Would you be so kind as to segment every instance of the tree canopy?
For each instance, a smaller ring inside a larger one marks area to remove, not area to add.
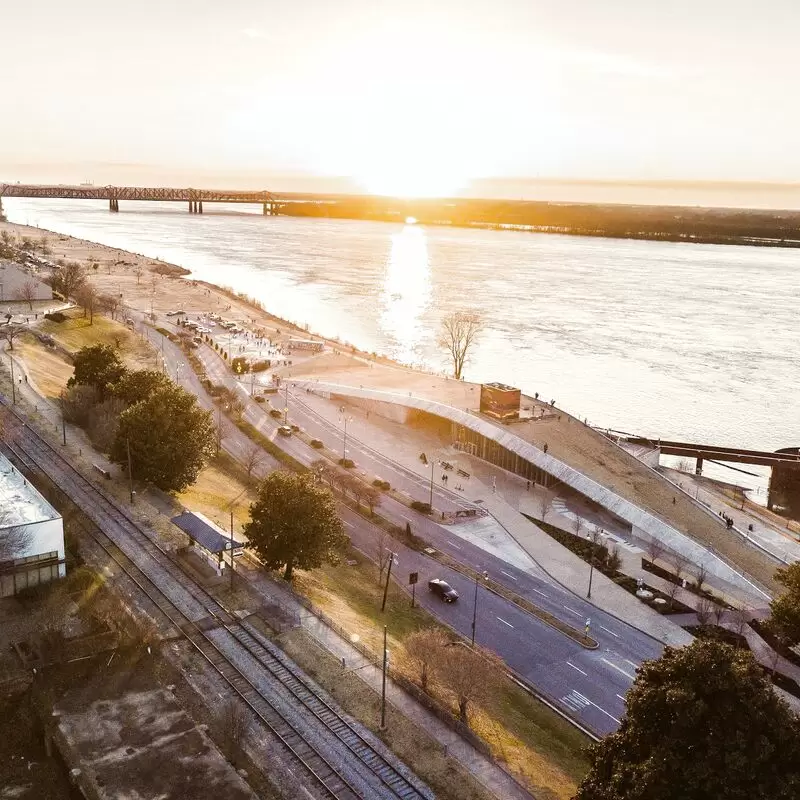
[[[150,482],[165,491],[181,491],[194,482],[198,474],[215,450],[215,431],[211,413],[199,407],[195,397],[178,386],[167,384],[154,390],[144,399],[127,408],[120,416],[116,435],[111,451],[111,458],[118,464],[127,465],[129,443],[133,477]]]
[[[127,407],[147,398],[155,391],[171,384],[170,379],[165,374],[152,370],[126,371],[111,388],[113,395],[122,401]]]
[[[776,581],[785,587],[785,591],[770,602],[771,616],[769,622],[769,626],[777,635],[791,646],[800,642],[800,562],[795,562],[785,568],[777,569],[775,576]]]
[[[83,385],[92,386],[96,388],[101,398],[105,395],[110,386],[120,380],[126,371],[115,348],[107,344],[98,344],[85,347],[78,351],[73,358],[74,366],[74,374],[68,381],[67,386]]]
[[[749,653],[712,640],[696,640],[691,646],[680,649],[666,648],[660,660],[645,662],[626,698],[627,710],[619,730],[591,748],[592,766],[574,800],[776,800],[791,800],[800,796],[800,722],[775,694],[762,669]]]
[[[243,528],[251,546],[270,569],[284,568],[284,579],[291,580],[293,568],[309,569],[317,568],[325,561],[334,561],[348,540],[337,512],[333,496],[327,488],[315,483],[312,476],[273,471],[259,486],[257,501],[250,506],[250,520]]]

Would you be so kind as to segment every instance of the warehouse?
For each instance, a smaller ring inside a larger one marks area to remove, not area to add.
[[[58,513],[8,460],[0,454],[0,597],[14,595],[21,590],[64,576],[66,572],[63,527],[63,521]]]

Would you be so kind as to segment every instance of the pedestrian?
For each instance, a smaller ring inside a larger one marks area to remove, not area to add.
[[[526,491],[530,491],[531,485],[531,481],[529,480],[528,479],[527,484]]]
[[[546,455],[547,454],[549,447],[548,443],[544,443],[543,447],[543,451]]]

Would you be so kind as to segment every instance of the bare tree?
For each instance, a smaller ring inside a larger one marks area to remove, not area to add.
[[[442,649],[442,658],[435,664],[435,669],[441,682],[454,696],[458,706],[460,719],[465,724],[469,725],[469,708],[471,704],[486,702],[491,699],[497,675],[498,659],[486,651],[463,647],[451,646]]]
[[[682,581],[686,568],[689,562],[688,557],[676,551],[669,554],[669,562],[675,577],[678,583]]]
[[[541,490],[538,494],[538,498],[540,517],[541,521],[546,521],[548,515],[553,509],[553,502],[555,498],[555,493],[541,486]]]
[[[584,520],[580,516],[576,514],[574,522],[574,528],[576,536],[580,536],[582,530],[584,526]]]
[[[696,608],[696,615],[698,620],[698,624],[702,627],[706,627],[710,623],[713,612],[713,607],[710,601],[706,598],[701,598],[701,599]]]
[[[448,353],[452,361],[454,377],[459,381],[462,377],[463,370],[470,350],[482,329],[482,322],[480,316],[473,312],[453,312],[442,319],[442,326],[439,343]]]
[[[109,313],[112,320],[116,319],[116,315],[121,305],[121,298],[119,295],[111,294],[104,294],[99,296],[98,300],[101,308]]]
[[[734,632],[740,637],[743,637],[750,620],[750,615],[744,607],[736,607],[733,611],[731,620]]]
[[[712,609],[712,615],[716,626],[720,627],[726,611],[725,607],[720,604],[714,603]]]
[[[17,292],[17,299],[27,302],[31,311],[32,311],[32,302],[37,299],[38,284],[35,280],[29,279],[22,283]]]
[[[144,271],[140,264],[136,264],[133,271],[136,277],[137,281],[138,286],[141,278],[144,273]]]
[[[654,564],[657,560],[663,556],[665,552],[665,548],[662,542],[658,538],[652,537],[646,542],[646,551],[650,561]]]
[[[780,662],[780,654],[770,646],[764,655],[771,674],[773,677],[777,672],[777,667]]]
[[[252,474],[264,461],[264,454],[260,446],[256,443],[252,441],[248,446],[244,454],[244,464],[247,474],[248,481],[250,481]]]
[[[250,722],[248,713],[244,703],[233,697],[229,697],[222,705],[217,716],[217,721],[223,745],[227,749],[240,747],[248,731]]]
[[[693,472],[693,468],[691,460],[687,458],[681,458],[676,461],[675,465],[675,469],[682,472],[687,473]]]
[[[27,528],[17,525],[15,516],[11,508],[0,508],[0,562],[9,561],[21,556],[25,551],[30,538]]]
[[[328,481],[329,486],[333,487],[335,480],[336,469],[330,462],[325,459],[320,458],[311,463],[310,467],[312,471],[318,478],[320,482]]]
[[[363,492],[365,501],[369,508],[371,515],[374,515],[374,509],[382,503],[382,493],[377,487],[371,486],[365,486]]]
[[[419,630],[407,636],[403,643],[407,658],[413,668],[419,675],[420,687],[427,693],[435,670],[438,664],[442,661],[444,649],[449,643],[449,638],[443,629],[437,627]]]
[[[74,296],[79,289],[86,283],[86,275],[85,270],[80,263],[73,261],[68,261],[54,272],[52,287],[58,291],[66,297]]]
[[[75,298],[79,305],[83,308],[85,318],[89,314],[90,325],[93,325],[93,317],[97,302],[98,296],[96,289],[89,283],[85,283],[76,291]]]
[[[697,567],[695,571],[695,585],[698,593],[702,593],[708,574],[707,566],[701,562]]]
[[[28,330],[26,326],[21,324],[10,324],[10,323],[0,327],[0,336],[7,341],[9,345],[9,349],[13,351],[13,341],[20,335],[24,333]]]
[[[241,422],[244,416],[246,406],[242,399],[235,395],[232,395],[228,403],[228,409],[235,418],[237,422]]]

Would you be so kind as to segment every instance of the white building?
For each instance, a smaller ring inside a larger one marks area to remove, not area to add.
[[[0,259],[0,304],[27,302],[27,294],[24,288],[27,284],[31,284],[30,301],[53,300],[52,288],[22,266],[6,260]]]
[[[5,457],[0,454],[0,596],[10,596],[27,587],[31,587],[65,575],[65,550],[62,518],[58,513]]]

